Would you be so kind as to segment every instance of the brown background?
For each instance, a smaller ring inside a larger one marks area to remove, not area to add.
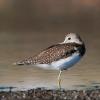
[[[63,41],[66,34],[66,32],[74,32],[80,34],[80,35],[85,42],[86,48],[86,53],[83,59],[74,67],[71,70],[63,72],[62,77],[62,87],[66,88],[70,88],[75,85],[86,85],[86,87],[92,87],[93,83],[98,83],[94,85],[100,85],[100,1],[98,0],[0,0],[0,87],[3,86],[16,86],[21,88],[38,87],[44,86],[45,87],[57,87],[57,79],[58,71],[55,71],[38,69],[32,66],[33,67],[25,66],[21,67],[17,66],[13,66],[12,63],[16,62],[18,60],[22,59],[26,57],[32,56],[37,53],[41,50],[53,44],[58,43]]]

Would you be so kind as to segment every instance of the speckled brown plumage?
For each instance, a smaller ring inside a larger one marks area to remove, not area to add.
[[[64,43],[66,44],[59,44],[53,45],[40,52],[40,53],[32,57],[30,57],[21,61],[17,62],[18,65],[29,64],[49,64],[54,61],[56,61],[60,59],[66,58],[70,56],[74,53],[76,52],[85,53],[83,52],[82,51],[82,50],[84,46],[74,43],[66,43],[68,44]],[[82,54],[81,55],[82,57]]]

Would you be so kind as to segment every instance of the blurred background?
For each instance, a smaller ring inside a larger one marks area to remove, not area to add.
[[[12,31],[16,32],[17,31],[40,31],[44,30],[44,31],[48,30],[55,31],[59,30],[68,31],[75,31],[86,32],[90,32],[99,31],[99,27],[100,19],[99,21],[100,15],[100,1],[98,0],[61,0],[63,1],[59,0],[27,0],[0,0],[0,31]]]
[[[100,42],[100,1],[98,0],[0,0],[0,87],[5,86],[16,86],[21,88],[32,87],[38,87],[42,86],[51,87],[56,87],[56,78],[59,72],[55,71],[48,71],[37,69],[38,68],[24,66],[24,67],[13,66],[12,63],[17,61],[26,57],[32,56],[37,53],[41,50],[53,44],[58,43],[63,41],[65,36],[67,32],[72,32],[79,33],[85,42],[87,50],[86,54],[82,60],[71,70],[63,73],[62,78],[63,78],[62,85],[65,88],[71,88],[75,86],[84,87],[98,85],[99,87],[100,80],[99,76],[100,76]]]

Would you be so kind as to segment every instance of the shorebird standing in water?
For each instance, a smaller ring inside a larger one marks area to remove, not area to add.
[[[59,70],[58,81],[58,87],[61,88],[61,74],[63,70],[66,70],[70,68],[71,67],[81,59],[85,53],[85,47],[84,43],[78,34],[74,33],[68,33],[66,36],[64,41],[60,43],[53,45],[45,49],[38,54],[32,57],[30,57],[26,59],[16,62],[16,65],[31,65],[29,64],[46,69],[48,69]]]

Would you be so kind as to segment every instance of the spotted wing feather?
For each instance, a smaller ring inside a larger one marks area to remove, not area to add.
[[[28,64],[26,65],[33,64],[49,64],[54,61],[56,61],[62,58],[66,58],[75,52],[76,52],[76,49],[74,48],[79,47],[75,44],[71,45],[73,44],[56,44],[58,45],[53,45],[47,48],[41,52],[37,55],[33,57],[29,57],[29,58],[23,60],[16,63],[17,65],[21,65]]]

